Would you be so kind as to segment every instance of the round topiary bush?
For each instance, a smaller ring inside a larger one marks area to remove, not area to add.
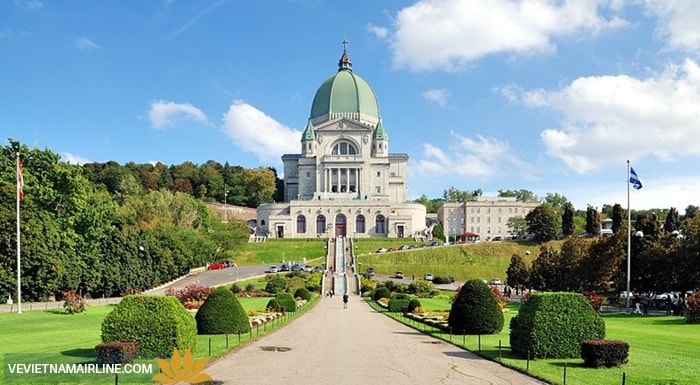
[[[420,302],[417,298],[415,298],[410,300],[407,306],[407,310],[410,314],[411,313],[417,308],[422,306]]]
[[[407,308],[410,301],[411,300],[409,296],[405,294],[399,293],[390,298],[388,305],[388,312],[400,312],[407,311]]]
[[[312,294],[307,288],[303,287],[298,289],[297,289],[294,295],[295,298],[300,298],[303,300],[310,301],[312,298]]]
[[[603,339],[605,335],[605,326],[604,321],[581,293],[538,293],[530,296],[528,300],[521,306],[517,316],[510,320],[510,342],[512,351],[523,357],[528,357],[528,351],[531,358],[572,358],[579,357],[581,352],[581,343],[585,340]]]
[[[479,279],[475,279],[466,282],[461,288],[454,301],[448,317],[448,325],[452,328],[452,333],[459,334],[494,334],[498,333],[503,329],[504,323],[504,318],[503,313],[498,304],[497,299],[487,284]]]
[[[295,312],[297,308],[297,304],[295,298],[289,293],[281,293],[277,294],[276,298],[282,310],[286,312]]]
[[[230,290],[224,287],[219,287],[210,294],[197,312],[195,318],[197,325],[198,334],[247,333],[250,329],[250,321],[248,316],[238,299]]]
[[[376,301],[380,299],[381,298],[391,298],[391,291],[385,287],[378,287],[374,292],[372,296],[372,299]]]
[[[275,312],[279,312],[281,309],[281,307],[277,299],[273,298],[269,300],[265,308]]]
[[[170,357],[175,347],[182,352],[188,348],[195,350],[197,338],[197,328],[193,317],[175,297],[169,296],[130,295],[123,298],[117,306],[103,320],[101,328],[103,342],[126,341],[138,343],[140,357]]]

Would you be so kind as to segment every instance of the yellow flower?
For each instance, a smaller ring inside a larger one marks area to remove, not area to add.
[[[186,382],[190,384],[196,384],[213,380],[208,374],[202,372],[208,362],[208,358],[203,358],[195,362],[192,356],[191,349],[187,348],[183,357],[175,346],[170,361],[163,359],[156,359],[161,372],[152,378],[153,381],[157,381],[163,384],[175,384],[179,382]]]

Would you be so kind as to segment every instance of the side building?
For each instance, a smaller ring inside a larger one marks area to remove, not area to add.
[[[409,238],[426,227],[426,208],[420,204],[406,202],[406,167],[409,157],[405,153],[389,153],[389,137],[383,126],[375,93],[366,81],[353,72],[350,59],[345,48],[338,64],[338,71],[322,83],[314,97],[309,118],[301,138],[301,154],[283,154],[285,202],[260,205],[257,210],[257,229],[274,238],[310,238],[344,236],[357,238],[378,237]]]
[[[512,197],[478,197],[476,201],[462,202],[445,202],[438,210],[438,220],[442,225],[446,236],[452,241],[456,239],[467,240],[484,240],[505,239],[511,235],[507,226],[508,220],[512,217],[524,217],[532,210],[541,204],[537,202],[521,202]]]

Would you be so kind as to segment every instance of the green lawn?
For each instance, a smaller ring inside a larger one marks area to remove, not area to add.
[[[265,242],[255,243],[245,243],[240,250],[234,251],[226,255],[240,265],[271,264],[275,264],[283,261],[303,261],[305,257],[308,264],[321,265],[324,261],[324,257],[326,253],[324,239],[270,239]]]
[[[700,325],[686,325],[683,318],[671,316],[635,316],[624,313],[602,313],[606,323],[606,339],[624,340],[630,344],[629,363],[617,368],[601,368],[595,369],[583,367],[581,359],[555,360],[538,360],[529,362],[529,374],[554,384],[564,384],[564,367],[566,366],[566,384],[591,385],[618,385],[622,383],[622,376],[625,372],[627,384],[641,384],[688,385],[697,384],[700,377]],[[509,304],[509,310],[505,314],[505,326],[503,331],[496,335],[481,336],[481,349],[479,353],[478,336],[451,336],[447,333],[405,318],[399,314],[385,313],[401,322],[405,323],[434,336],[451,342],[496,361],[500,361],[505,365],[526,372],[528,361],[512,355],[509,350],[509,331],[508,326],[511,318],[516,315],[519,304]],[[449,302],[445,300],[420,299],[425,309],[438,310],[449,309]],[[499,360],[499,342],[501,347]]]
[[[4,367],[4,353],[52,353],[92,360],[95,356],[94,347],[101,342],[101,325],[104,318],[114,307],[114,305],[88,307],[86,313],[75,315],[67,315],[62,309],[26,312],[22,314],[0,313],[0,366]],[[267,333],[299,316],[315,304],[313,303],[294,313],[288,313],[282,318],[264,326],[254,329],[249,333],[241,335],[229,335],[227,341],[227,335],[199,335],[195,352],[195,358],[216,358],[238,346]],[[263,310],[270,298],[257,297],[255,298],[238,298],[245,310]]]

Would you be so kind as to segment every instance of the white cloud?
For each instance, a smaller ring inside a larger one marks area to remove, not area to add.
[[[164,129],[177,126],[182,119],[188,119],[203,123],[207,123],[208,121],[207,117],[201,110],[189,103],[177,103],[170,101],[158,100],[152,102],[149,114],[149,120],[152,126],[157,129]]]
[[[659,19],[659,24],[657,28],[658,35],[667,40],[668,47],[675,50],[680,50],[692,52],[696,55],[700,52],[700,25],[697,20],[700,20],[700,4],[695,0],[679,0],[671,1],[643,0],[644,4],[648,12],[656,15]]]
[[[389,29],[385,27],[376,26],[372,24],[367,24],[367,30],[371,33],[373,34],[380,39],[384,40],[388,38],[389,36]]]
[[[410,171],[420,175],[454,175],[483,178],[493,174],[499,170],[510,170],[515,169],[526,176],[531,174],[532,168],[528,163],[513,155],[508,143],[495,138],[489,138],[479,135],[474,138],[466,137],[453,133],[451,134],[455,139],[453,146],[446,151],[429,143],[423,145],[422,158],[416,161]]]
[[[280,162],[280,154],[293,153],[298,153],[300,149],[300,141],[302,132],[295,130],[280,123],[253,106],[242,101],[235,101],[224,115],[223,120],[222,130],[233,142],[237,146],[243,150],[254,153],[260,160]]]
[[[81,157],[81,156],[70,153],[62,153],[61,156],[63,160],[71,164],[76,165],[81,165],[87,163],[91,163],[92,161],[88,159]]]
[[[457,70],[465,68],[469,63],[485,56],[498,53],[521,55],[552,52],[556,47],[552,40],[559,37],[575,35],[593,35],[603,30],[622,26],[626,23],[615,15],[616,7],[607,0],[573,1],[527,0],[514,1],[508,0],[474,1],[454,0],[422,0],[399,11],[395,18],[395,31],[391,39],[395,66],[407,67],[413,70]],[[599,11],[604,10],[614,15],[606,18]]]
[[[79,49],[77,50],[86,51],[100,49],[101,47],[92,40],[86,37],[80,37],[75,39],[75,46]]]
[[[638,159],[651,155],[662,161],[674,161],[683,156],[700,156],[700,147],[696,146],[700,131],[700,67],[695,61],[687,59],[682,65],[670,65],[662,72],[645,79],[639,79],[624,75],[583,77],[576,79],[561,90],[555,91],[536,90],[528,91],[517,90],[513,87],[506,87],[502,93],[511,100],[517,98],[526,106],[551,109],[560,114],[561,127],[545,129],[540,135],[550,155],[560,159],[572,169],[583,173],[621,162]]]
[[[446,106],[448,98],[450,97],[451,93],[448,89],[443,88],[441,89],[433,89],[423,92],[422,95],[427,100],[435,102],[442,107]]]

